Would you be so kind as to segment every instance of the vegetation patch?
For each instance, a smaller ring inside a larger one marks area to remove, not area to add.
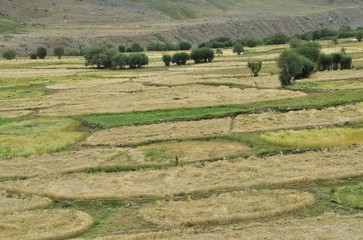
[[[203,167],[192,165],[156,170],[142,170],[133,172],[85,174],[81,173],[64,175],[57,175],[50,177],[40,177],[23,180],[0,182],[0,189],[40,195],[61,199],[76,199],[81,200],[104,199],[127,199],[141,197],[153,197],[160,198],[172,195],[181,195],[202,192],[248,188],[252,187],[306,182],[313,181],[338,179],[352,177],[363,176],[363,171],[357,169],[363,169],[363,148],[358,146],[352,149],[338,149],[330,151],[308,152],[300,154],[286,155],[279,155],[263,158],[235,159],[235,162],[220,161],[207,164]]]
[[[21,194],[10,193],[5,191],[0,191],[0,214],[3,214],[2,215],[11,213],[27,211],[28,210],[41,208],[45,208],[50,206],[52,202],[50,199],[42,197],[36,196],[28,196]]]
[[[252,191],[226,193],[204,199],[183,201],[159,201],[153,206],[146,208],[142,208],[140,211],[145,220],[159,225],[166,226],[184,225],[188,226],[195,225],[222,224],[232,223],[239,221],[256,219],[260,218],[271,217],[298,210],[314,204],[315,200],[312,194],[290,190],[260,190],[262,191],[250,190]]]
[[[361,80],[337,80],[333,81],[296,81],[293,86],[294,89],[298,89],[300,90],[304,89],[308,90],[312,89],[331,90],[335,90],[340,89],[338,90],[347,89],[356,89],[363,88],[363,81]]]
[[[9,18],[7,18],[0,16],[0,34],[4,34],[9,33],[20,28],[20,24],[16,21]]]
[[[299,131],[290,130],[275,132],[271,132],[265,133],[260,137],[264,140],[276,144],[285,146],[308,147],[332,147],[363,143],[363,128],[322,128],[320,129],[298,130]]]
[[[67,147],[75,143],[85,136],[85,133],[77,131],[77,129],[80,125],[80,123],[70,119],[54,118],[50,118],[48,119],[34,119],[18,122],[5,124],[0,126],[0,158],[19,156],[27,156],[35,154],[39,154],[58,151]]]
[[[39,97],[45,95],[45,94],[44,90],[40,89],[39,90],[39,86],[31,86],[33,87],[25,86],[19,86],[17,87],[11,87],[5,88],[7,87],[0,88],[0,100],[20,99],[21,98],[30,98]]]
[[[348,186],[342,187],[336,189],[332,189],[333,194],[333,198],[337,203],[351,207],[361,209],[363,209],[363,183],[360,183],[360,184],[352,186]]]
[[[363,219],[363,214],[343,216],[332,214],[326,214],[318,217],[275,221],[267,223],[257,223],[238,225],[233,225],[233,227],[214,227],[212,232],[210,229],[194,229],[175,230],[158,232],[144,233],[128,235],[111,236],[95,238],[98,240],[139,240],[143,239],[172,240],[192,240],[211,239],[216,240],[241,239],[260,240],[262,235],[267,239],[296,239],[300,240],[307,239],[329,239],[336,240],[344,238],[355,239],[360,239],[363,234],[363,230],[361,226]]]
[[[36,240],[47,239],[64,239],[73,237],[86,231],[93,225],[93,221],[92,217],[85,213],[79,211],[65,210],[37,210],[3,215],[0,221],[0,239],[32,239]]]

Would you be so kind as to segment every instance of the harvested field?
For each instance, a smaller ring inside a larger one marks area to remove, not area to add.
[[[26,110],[21,110],[19,111],[0,111],[0,118],[12,118],[24,116],[29,114],[33,112],[34,111]]]
[[[70,172],[78,172],[97,167],[102,164],[106,164],[121,153],[125,151],[124,149],[106,148],[94,148],[90,149],[73,150],[50,154],[45,154],[38,156],[32,156],[25,158],[21,157],[17,158],[13,158],[10,160],[4,160],[0,161],[0,178],[30,177],[44,175],[60,174]]]
[[[309,79],[308,81],[330,81],[335,80],[354,79],[360,79],[361,81],[363,74],[363,70],[359,70],[353,69],[351,70],[346,70],[334,71],[334,73],[333,75],[331,71],[326,71],[314,73]]]
[[[109,162],[105,163],[106,164],[121,166],[125,165],[129,166],[161,164],[175,164],[175,156],[178,156],[179,162],[181,164],[190,162],[194,162],[202,160],[215,159],[229,156],[248,151],[250,148],[243,144],[233,142],[221,141],[210,141],[206,142],[200,141],[189,141],[185,142],[167,142],[138,147],[134,149],[130,149]]]
[[[11,213],[27,211],[28,210],[41,208],[45,208],[50,206],[52,202],[50,199],[42,197],[34,196],[28,196],[21,194],[7,193],[9,192],[4,191],[0,191],[0,214],[2,215]]]
[[[352,177],[363,176],[363,160],[363,148],[360,146],[352,149],[337,149],[330,151],[312,152],[290,155],[280,155],[264,158],[241,159],[236,162],[221,161],[208,164],[202,168],[191,166],[178,167],[161,170],[143,170],[135,172],[116,173],[108,174],[103,173],[93,174],[79,174],[61,175],[49,177],[41,177],[23,180],[0,182],[0,189],[52,197],[62,199],[120,199],[142,197],[161,197],[169,195],[190,194],[190,193],[242,188],[265,185],[277,185],[289,183],[297,183],[309,181],[328,180]]]
[[[92,217],[85,213],[79,211],[65,210],[36,210],[27,212],[8,214],[10,215],[3,215],[0,221],[0,239],[18,240],[33,239],[31,240],[58,239],[66,239],[84,232],[90,228],[93,224],[93,220]]]
[[[142,208],[140,211],[144,219],[152,223],[164,226],[184,226],[218,224],[227,224],[235,222],[275,216],[294,211],[313,205],[315,200],[313,195],[305,192],[299,192],[292,190],[264,190],[260,191],[252,190],[251,191],[227,193],[205,199],[198,200],[178,201],[159,201],[153,206],[146,208]]]
[[[97,88],[91,91],[84,91],[76,89],[60,92],[40,98],[36,101],[29,100],[27,106],[38,107],[49,107],[40,111],[40,115],[53,116],[66,116],[96,113],[103,113],[141,111],[164,109],[170,109],[189,108],[213,106],[239,104],[290,98],[304,96],[307,94],[300,92],[294,92],[285,90],[269,89],[256,89],[252,88],[243,90],[224,86],[214,87],[216,86],[202,86],[195,84],[196,85],[178,86],[167,88],[163,87],[146,91],[141,91],[126,93],[119,90],[112,85],[107,87],[109,91],[103,90],[98,92]],[[11,101],[11,106],[5,105],[2,109],[19,109],[23,105],[23,101]],[[43,105],[45,101],[48,105]]]
[[[145,142],[161,140],[167,140],[212,136],[227,135],[230,131],[231,118],[224,118],[222,119],[218,119],[195,121],[190,121],[171,123],[165,123],[137,126],[127,126],[125,127],[102,130],[89,137],[84,143],[88,145],[131,145]]]
[[[0,158],[19,156],[29,156],[35,154],[39,154],[57,151],[75,143],[85,136],[85,133],[76,130],[81,124],[71,119],[53,118],[48,119],[36,119],[28,120],[16,123],[9,123],[0,126],[0,130],[1,134],[0,139]]]
[[[296,111],[290,111],[286,113],[280,113],[268,112],[260,114],[241,115],[236,117],[234,120],[232,133],[240,133],[258,131],[276,130],[278,129],[295,128],[322,125],[327,125],[338,124],[348,122],[363,121],[363,103],[359,104],[327,108],[321,110],[311,109]]]
[[[332,147],[348,145],[355,144],[363,144],[363,128],[323,128],[321,129],[317,129],[301,130],[297,131],[291,130],[275,132],[269,132],[262,135],[261,134],[261,138],[266,141],[276,144],[285,146],[308,147]]]
[[[267,239],[292,240],[315,240],[319,239],[340,240],[344,239],[357,240],[361,240],[363,235],[363,229],[361,226],[363,219],[363,215],[360,214],[356,215],[343,216],[331,214],[326,214],[321,216],[312,218],[295,219],[283,221],[279,221],[262,224],[250,224],[241,226],[219,227],[207,231],[200,229],[173,230],[166,232],[158,232],[144,233],[125,236],[126,235],[113,236],[96,238],[96,240],[141,240],[145,239],[162,240],[203,240],[207,239],[216,240],[231,240],[229,239],[240,240],[246,239],[253,240]]]
[[[324,81],[309,81],[311,80],[301,81],[297,82],[294,86],[294,88],[301,90],[302,89],[313,89],[334,90],[355,89],[363,88],[363,77],[362,79],[356,80],[344,80]]]

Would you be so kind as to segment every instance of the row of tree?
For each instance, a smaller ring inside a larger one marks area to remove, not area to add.
[[[205,47],[203,48],[193,49],[190,55],[186,52],[178,52],[173,54],[172,56],[168,54],[164,54],[162,57],[163,62],[166,66],[170,66],[170,63],[174,63],[178,65],[184,65],[186,64],[188,60],[192,59],[193,60],[195,64],[211,62],[214,58],[215,54],[213,50],[210,48]]]

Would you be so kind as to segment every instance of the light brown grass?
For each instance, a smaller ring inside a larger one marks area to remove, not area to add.
[[[354,69],[350,70],[343,70],[337,71],[331,72],[333,71],[328,71],[318,72],[314,74],[310,77],[308,81],[322,81],[350,79],[362,79],[363,74],[363,70],[359,70]]]
[[[326,214],[321,216],[317,217],[270,222],[268,223],[257,223],[238,226],[216,227],[207,230],[199,229],[171,230],[171,231],[145,233],[130,235],[111,236],[96,238],[96,240],[142,240],[146,239],[155,240],[203,240],[207,239],[216,240],[242,240],[246,239],[253,240],[259,240],[263,239],[274,240],[338,240],[346,239],[355,240],[361,240],[363,235],[363,229],[361,226],[363,219],[363,214],[344,216],[330,214]]]
[[[0,239],[15,240],[21,240],[30,239],[35,240],[58,239],[66,239],[84,232],[90,228],[93,224],[93,220],[91,216],[83,212],[71,210],[36,210],[32,211],[11,214],[2,216],[0,223]]]
[[[145,220],[158,225],[165,226],[187,225],[188,226],[196,225],[225,224],[246,220],[250,220],[267,217],[275,216],[301,209],[314,204],[315,200],[313,195],[305,192],[299,192],[292,190],[260,190],[262,191],[250,190],[252,191],[235,192],[223,194],[205,199],[182,201],[158,201],[155,205],[145,208],[139,210]]]
[[[31,113],[34,111],[26,110],[22,110],[18,111],[0,111],[0,118],[13,118],[20,117]]]
[[[266,158],[241,159],[233,163],[225,161],[221,161],[209,164],[203,168],[192,166],[177,167],[161,170],[144,170],[135,172],[86,174],[76,174],[48,177],[40,177],[32,179],[13,181],[0,182],[0,189],[47,196],[63,199],[119,199],[139,197],[162,197],[168,195],[188,194],[196,192],[242,188],[265,185],[277,185],[289,183],[299,183],[308,181],[327,180],[363,176],[363,160],[363,148],[360,146],[353,149],[338,149],[330,151],[314,152],[292,155],[278,155]]]
[[[34,196],[28,196],[21,194],[7,193],[9,192],[4,191],[0,191],[0,214],[2,215],[17,212],[21,212],[33,209],[44,208],[48,207],[51,205],[52,201],[49,199],[44,197]]]
[[[293,128],[306,127],[320,125],[330,125],[353,121],[363,121],[363,104],[358,104],[356,105],[351,105],[327,108],[320,110],[312,109],[297,111],[292,111],[285,113],[278,113],[268,112],[260,114],[241,115],[235,118],[232,133],[240,133],[256,131],[278,130],[279,129]]]

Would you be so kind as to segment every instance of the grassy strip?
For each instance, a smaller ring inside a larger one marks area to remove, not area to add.
[[[103,128],[110,128],[120,126],[139,125],[170,121],[193,120],[222,117],[230,115],[256,113],[264,109],[269,108],[278,112],[282,112],[292,110],[299,110],[309,108],[321,109],[322,108],[341,105],[363,101],[363,89],[358,89],[354,90],[343,90],[331,92],[312,93],[307,96],[297,98],[271,101],[246,104],[237,106],[218,106],[214,107],[172,110],[165,110],[138,112],[131,112],[116,114],[110,114],[106,113],[102,114],[94,114],[79,117],[83,121],[98,125]]]
[[[333,201],[340,204],[358,209],[363,209],[363,181],[359,184],[355,185],[336,188],[332,188],[331,191],[333,195]]]

